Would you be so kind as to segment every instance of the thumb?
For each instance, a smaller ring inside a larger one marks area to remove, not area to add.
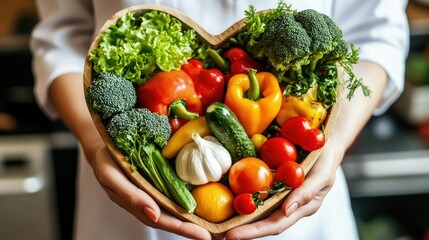
[[[296,210],[307,205],[311,202],[315,202],[312,205],[311,210],[321,204],[321,203],[331,187],[332,187],[333,179],[329,177],[326,177],[330,175],[323,171],[313,171],[308,174],[305,180],[301,186],[297,188],[290,192],[290,193],[284,202],[282,206],[283,211],[287,217],[291,216]]]
[[[305,185],[309,185],[308,183],[304,182],[301,186],[297,188],[290,192],[290,193],[283,204],[282,209],[286,216],[286,217],[290,217],[297,209],[308,204],[309,203],[314,199],[316,195],[316,191],[311,189],[311,187]]]

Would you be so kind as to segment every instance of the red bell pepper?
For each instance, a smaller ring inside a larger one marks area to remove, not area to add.
[[[190,59],[186,64],[182,65],[181,69],[187,73],[193,80],[196,92],[202,103],[202,110],[204,111],[211,103],[216,102],[222,102],[224,96],[225,88],[225,79],[223,74],[220,70],[215,68],[209,69],[204,69],[203,63],[201,61],[194,59]]]
[[[179,71],[159,72],[154,75],[143,84],[137,87],[136,91],[137,95],[137,107],[146,108],[154,112],[168,116],[173,133],[174,132],[189,120],[197,119],[202,113],[202,106],[201,101],[195,90],[193,81],[189,75],[180,69]]]
[[[215,50],[209,49],[208,52],[209,54],[219,66],[223,71],[228,72],[225,75],[227,82],[232,76],[240,73],[247,74],[250,69],[254,69],[260,72],[266,71],[264,65],[259,62],[250,56],[244,49],[237,47],[232,47],[224,52],[223,57],[220,56]]]

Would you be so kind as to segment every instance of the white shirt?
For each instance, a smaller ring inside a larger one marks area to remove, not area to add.
[[[52,119],[57,116],[48,98],[49,84],[59,75],[70,72],[83,72],[84,60],[93,37],[97,31],[110,16],[123,8],[142,3],[163,4],[180,10],[196,21],[210,33],[219,34],[244,16],[244,12],[251,3],[259,10],[276,7],[279,0],[139,0],[37,0],[41,18],[32,35],[31,46],[34,56],[34,71],[36,80],[35,91],[39,104]],[[312,8],[331,16],[344,32],[345,39],[361,49],[360,59],[375,62],[385,69],[390,78],[382,100],[374,114],[382,113],[397,99],[403,89],[404,64],[408,47],[408,26],[405,14],[406,0],[314,0],[310,1],[291,0],[287,1],[295,9]],[[108,199],[96,180],[86,161],[81,161],[79,172],[79,187],[77,203],[76,239],[82,240],[89,239],[182,239],[174,235],[146,227]],[[281,235],[265,239],[324,239],[356,239],[357,235],[350,206],[344,177],[340,168],[334,187],[329,193],[319,211],[311,217],[305,218]]]

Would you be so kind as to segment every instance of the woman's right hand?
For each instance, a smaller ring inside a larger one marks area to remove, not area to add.
[[[90,116],[85,100],[82,76],[80,73],[69,73],[60,76],[52,82],[49,92],[50,98],[56,110],[64,122],[79,141],[89,164],[92,166],[95,176],[111,200],[134,216],[143,223],[151,227],[163,230],[194,239],[211,239],[209,232],[198,225],[182,221],[162,211],[156,203],[149,195],[129,181],[127,177],[117,164],[108,151]]]
[[[203,228],[195,224],[188,222],[184,222],[172,216],[161,210],[155,201],[145,192],[140,189],[130,182],[130,181],[116,163],[108,151],[105,146],[101,146],[96,150],[92,164],[93,170],[96,177],[99,182],[104,189],[110,199],[133,215],[143,223],[151,227],[164,230],[170,232],[193,239],[211,239],[210,233]]]

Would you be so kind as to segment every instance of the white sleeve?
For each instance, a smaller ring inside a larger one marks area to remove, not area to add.
[[[73,72],[83,73],[84,61],[86,55],[94,32],[94,27],[92,12],[91,1],[83,0],[37,0],[37,4],[40,17],[40,21],[33,31],[31,37],[30,46],[33,56],[33,71],[35,79],[35,95],[39,104],[46,114],[51,118],[56,118],[57,115],[53,108],[48,96],[48,90],[52,81],[61,74]]]
[[[345,39],[360,48],[360,60],[367,60],[379,64],[387,72],[389,80],[382,99],[373,115],[379,115],[386,111],[402,92],[404,86],[405,62],[409,48],[409,30],[405,8],[406,10],[407,0],[380,0],[352,1],[336,0],[333,6],[333,17],[343,30]]]

